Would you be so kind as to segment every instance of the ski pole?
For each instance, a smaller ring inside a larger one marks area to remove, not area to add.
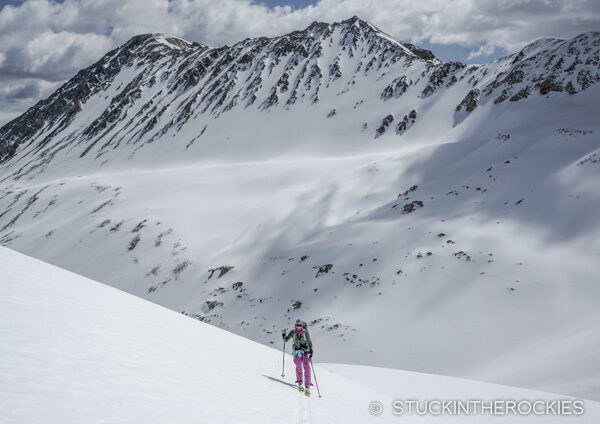
[[[313,377],[314,377],[317,390],[319,398],[323,397],[320,394],[318,383],[316,376],[316,375],[312,361],[312,355],[310,358],[311,367],[313,372]]]
[[[282,377],[285,377],[284,369],[285,363],[285,338],[283,341],[282,358]]]

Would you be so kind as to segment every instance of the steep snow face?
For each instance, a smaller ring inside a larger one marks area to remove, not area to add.
[[[575,400],[546,393],[459,379],[378,368],[314,363],[322,398],[313,387],[313,398],[307,398],[292,387],[293,373],[290,355],[285,356],[285,377],[281,377],[283,352],[259,344],[181,315],[125,293],[0,247],[0,277],[3,293],[0,300],[0,367],[2,382],[0,389],[0,414],[5,424],[64,423],[121,423],[128,422],[179,423],[215,422],[222,423],[364,423],[374,419],[369,413],[369,404],[376,400],[382,402],[384,410],[377,420],[383,422],[423,422],[421,416],[399,417],[391,413],[392,399],[429,399],[488,400],[499,399],[565,401]],[[576,418],[577,423],[595,423],[600,416],[600,403],[586,400],[583,405],[585,414],[577,417],[545,416],[544,422],[565,422],[565,418]],[[483,415],[476,418],[477,422],[495,423],[508,417]],[[521,417],[510,416],[510,422],[538,422],[540,417],[530,415]],[[471,422],[474,416],[446,416],[443,422]]]
[[[0,243],[260,342],[277,345],[279,332],[300,316],[310,322],[318,341],[318,357],[328,361],[392,367],[481,379],[597,399],[600,365],[597,361],[600,295],[595,270],[600,244],[598,173],[600,156],[598,109],[598,33],[589,33],[568,41],[542,40],[513,55],[480,67],[438,62],[430,53],[392,40],[362,20],[354,19],[336,24],[317,24],[283,37],[242,41],[234,46],[214,49],[162,35],[139,36],[82,72],[49,98],[0,130]],[[512,98],[527,85],[529,94]],[[542,84],[552,74],[552,87]]]

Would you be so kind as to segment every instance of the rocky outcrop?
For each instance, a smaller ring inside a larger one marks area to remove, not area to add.
[[[381,94],[381,99],[386,100],[392,98],[396,98],[403,94],[408,89],[409,85],[406,81],[407,79],[405,75],[400,77],[396,78],[385,88]]]
[[[403,119],[399,122],[396,128],[396,133],[400,135],[410,128],[416,121],[417,117],[417,112],[413,109],[406,115],[404,115]]]
[[[377,135],[381,135],[385,132],[387,128],[394,120],[394,116],[390,114],[383,118],[381,125],[377,128],[376,133],[377,131]]]
[[[451,86],[458,81],[457,71],[464,69],[466,65],[459,62],[445,62],[437,65],[431,65],[428,75],[427,85],[423,90],[421,94],[423,98],[431,96],[437,90],[444,87],[446,88]]]
[[[457,113],[458,112],[464,109],[467,112],[472,112],[478,105],[480,94],[481,93],[479,89],[472,89],[465,97],[461,102],[456,108]]]

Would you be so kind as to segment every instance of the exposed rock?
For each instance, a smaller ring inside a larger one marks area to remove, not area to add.
[[[433,94],[438,89],[441,87],[449,87],[456,83],[457,79],[455,74],[466,66],[465,64],[458,62],[443,62],[438,64],[431,66],[429,74],[428,83],[422,93],[422,97],[427,97]]]
[[[467,253],[463,251],[458,251],[460,252],[456,252],[453,254],[457,259],[461,259],[467,262],[470,262],[471,260],[471,256],[467,254]]]
[[[327,274],[332,269],[333,265],[331,264],[324,264],[326,265],[318,266],[314,266],[313,269],[317,269],[317,274],[316,272],[315,278],[319,277],[319,275],[323,274]]]
[[[563,86],[560,82],[556,81],[554,76],[551,76],[546,79],[540,84],[539,88],[540,94],[545,95],[553,91],[557,92],[561,92],[565,90]]]
[[[418,189],[418,185],[414,185],[402,193],[397,196],[400,197],[405,197],[412,192],[416,191]]]
[[[219,271],[219,274],[217,278],[220,278],[226,274],[234,268],[234,266],[224,266],[226,265],[211,269],[208,270],[209,274],[209,275],[208,279],[212,278],[213,274],[217,271]]]
[[[481,92],[479,89],[473,89],[469,91],[469,92],[456,108],[457,112],[462,110],[463,108],[469,113],[473,111],[478,105],[479,99]]]
[[[398,97],[404,93],[407,89],[409,85],[407,84],[406,80],[406,76],[403,76],[396,78],[385,88],[381,94],[381,98],[385,100],[394,97]]]
[[[411,213],[415,211],[416,209],[421,208],[425,205],[422,201],[417,200],[406,204],[402,207],[402,213],[405,214]],[[396,204],[394,208],[397,206]]]
[[[403,119],[399,122],[396,128],[396,133],[400,134],[405,131],[416,122],[417,114],[416,110],[411,110],[408,115],[404,115]]]
[[[213,300],[209,301],[206,301],[205,304],[207,310],[210,311],[216,308],[224,305],[224,303],[219,301]]]
[[[573,95],[578,93],[578,92],[575,88],[572,82],[573,81],[569,81],[565,87],[565,89],[569,94]]]
[[[147,219],[144,219],[144,220],[137,224],[135,228],[130,232],[135,233],[139,232],[144,226],[147,221]]]
[[[173,275],[177,276],[183,272],[185,270],[191,265],[191,262],[188,260],[184,260],[178,264],[174,267],[172,271]]]
[[[386,130],[386,129],[394,119],[393,115],[389,114],[382,120],[382,123],[380,127],[376,130],[378,134],[383,134]]]
[[[530,93],[529,87],[527,86],[526,86],[514,95],[509,99],[510,101],[515,102],[528,97]]]
[[[140,241],[140,236],[138,235],[136,235],[130,242],[128,246],[128,250],[130,251],[134,250]]]

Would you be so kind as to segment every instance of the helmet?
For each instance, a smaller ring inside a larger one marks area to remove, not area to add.
[[[307,323],[305,321],[298,319],[297,318],[295,325],[296,326],[302,326],[303,329],[306,329],[307,327]]]

